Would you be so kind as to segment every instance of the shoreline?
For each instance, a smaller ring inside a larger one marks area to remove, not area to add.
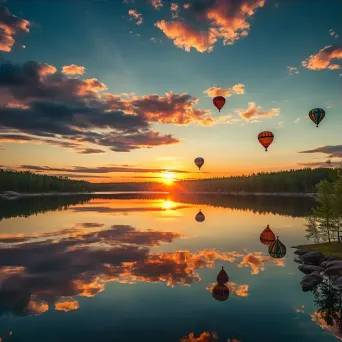
[[[168,194],[173,195],[171,194],[196,195],[223,195],[230,196],[228,195],[237,196],[265,196],[288,197],[314,197],[315,193],[282,193],[254,192],[249,193],[247,192],[224,192],[220,191],[214,192],[174,192],[159,192],[161,193]],[[57,196],[90,195],[97,196],[102,195],[97,192],[56,192],[34,193],[20,193],[13,191],[6,191],[1,193],[0,194],[0,199],[9,200],[13,200],[22,198],[33,197],[44,197],[51,196],[49,197]],[[105,193],[109,195],[112,193],[115,194],[143,193],[140,191],[110,191]],[[146,191],[146,193],[156,193],[153,191]]]

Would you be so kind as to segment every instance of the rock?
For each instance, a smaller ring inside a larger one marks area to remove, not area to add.
[[[309,264],[315,265],[319,265],[323,262],[325,258],[323,254],[321,252],[315,251],[311,251],[307,253],[300,256],[300,258],[304,263]]]
[[[318,285],[323,281],[323,276],[317,272],[315,271],[312,273],[304,276],[301,282],[302,289],[304,292],[311,291]]]
[[[326,275],[330,276],[337,275],[342,275],[342,263],[338,263],[340,264],[335,264],[331,266],[326,268],[325,271],[324,271]]]
[[[327,268],[331,267],[332,266],[342,264],[342,260],[335,260],[331,261],[324,261],[320,266]]]
[[[294,258],[294,262],[301,264],[303,264],[303,261],[302,260],[298,258]]]
[[[304,265],[306,264],[298,266],[298,269],[305,274],[310,274],[314,272],[315,271],[319,273],[323,271],[324,269],[323,267],[311,265]]]
[[[333,286],[336,289],[340,291],[342,291],[342,277],[340,277],[334,281]]]
[[[338,260],[338,257],[332,256],[326,256],[325,259],[327,261],[333,261]]]
[[[294,254],[299,255],[300,256],[305,254],[311,251],[312,250],[309,250],[299,249],[295,251]]]

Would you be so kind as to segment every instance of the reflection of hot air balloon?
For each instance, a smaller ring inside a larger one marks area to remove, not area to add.
[[[201,222],[205,221],[205,217],[204,215],[201,211],[201,210],[196,214],[195,219],[197,222]]]
[[[204,163],[204,159],[201,157],[197,157],[194,161],[194,162],[197,166],[199,169],[199,171]]]
[[[258,139],[260,143],[265,149],[266,152],[269,146],[270,146],[274,139],[274,134],[272,132],[268,131],[264,131],[260,133],[259,132]]]
[[[286,246],[280,241],[278,235],[276,239],[269,247],[269,250],[268,250],[271,257],[281,259],[279,258],[283,258],[286,254]]]
[[[222,268],[218,274],[217,277],[217,282],[218,284],[223,285],[229,281],[229,277],[227,273],[225,271],[222,265]]]
[[[224,301],[228,299],[229,295],[229,290],[227,286],[226,285],[218,284],[212,289],[212,295],[216,300],[220,301]]]
[[[275,240],[275,235],[271,229],[270,230],[269,225],[267,225],[267,226],[264,230],[260,235],[260,240],[262,244],[267,245],[271,245]]]
[[[309,111],[309,117],[316,125],[317,128],[319,124],[324,118],[325,116],[325,111],[323,109],[319,108],[315,108]]]
[[[224,106],[226,101],[224,97],[222,96],[216,96],[215,98],[214,96],[213,102],[214,106],[220,111],[223,107]]]

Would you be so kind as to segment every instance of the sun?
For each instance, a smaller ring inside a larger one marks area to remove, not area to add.
[[[172,172],[165,172],[162,174],[163,182],[166,184],[170,185],[174,182],[175,178],[175,174]]]

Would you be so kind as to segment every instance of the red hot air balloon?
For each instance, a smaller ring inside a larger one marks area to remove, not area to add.
[[[229,280],[229,276],[228,275],[225,271],[222,265],[222,268],[220,272],[218,273],[217,278],[217,283],[221,285],[222,285],[226,284]]]
[[[260,143],[265,149],[266,152],[269,146],[270,146],[274,139],[274,134],[272,132],[268,131],[264,131],[260,133],[259,132],[258,139]]]
[[[269,225],[267,225],[267,226],[264,230],[260,235],[260,240],[262,244],[266,245],[270,245],[274,242],[276,238],[274,233],[273,232],[269,227]]]
[[[227,286],[226,285],[222,285],[218,284],[212,289],[212,295],[216,300],[220,301],[224,301],[228,299],[229,295],[229,290]]]
[[[224,97],[222,96],[216,96],[215,98],[214,96],[213,102],[214,106],[220,111],[223,107],[224,106],[226,101]]]

